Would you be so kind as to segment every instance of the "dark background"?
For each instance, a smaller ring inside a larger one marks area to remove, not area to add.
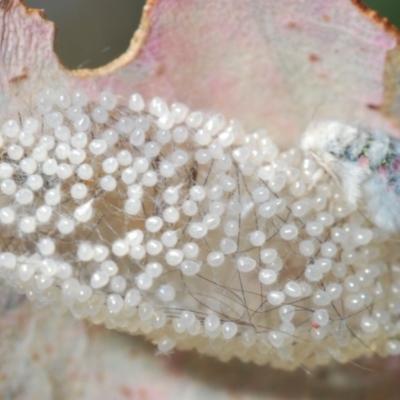
[[[145,0],[24,0],[27,5],[32,8],[44,9],[47,19],[54,21],[57,28],[55,50],[64,65],[69,68],[92,68],[101,66],[123,54],[128,47],[134,32],[139,24]]]
[[[101,66],[121,55],[127,48],[134,32],[139,24],[141,13],[145,0],[25,0],[26,4],[33,8],[40,8],[45,10],[47,18],[55,22],[57,27],[57,31],[55,47],[56,52],[65,66],[69,68],[92,68]],[[395,25],[400,27],[400,0],[363,0],[364,3],[386,17]]]

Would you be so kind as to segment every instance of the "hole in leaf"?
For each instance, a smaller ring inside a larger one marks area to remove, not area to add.
[[[53,21],[57,28],[55,44],[55,51],[64,65],[71,69],[100,67],[113,60],[125,52],[135,31],[139,24],[145,0],[121,0],[117,1],[103,0],[26,0],[26,4],[31,8],[44,9],[46,14],[46,18]]]

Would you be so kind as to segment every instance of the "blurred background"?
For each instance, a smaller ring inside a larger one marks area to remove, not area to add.
[[[64,65],[69,68],[95,68],[103,65],[124,53],[128,46],[131,38],[139,23],[145,0],[24,0],[28,6],[45,10],[47,18],[55,22],[57,30],[55,50]],[[400,27],[400,0],[363,0],[362,2],[386,17],[395,25]]]
[[[93,68],[101,66],[121,55],[125,52],[135,31],[139,24],[145,0],[24,0],[30,8],[44,9],[47,19],[54,21],[57,28],[55,50],[64,65],[70,69],[83,68]]]
[[[362,4],[363,3],[372,9],[376,10],[379,14],[385,17],[394,25],[400,29],[400,0],[361,0]]]

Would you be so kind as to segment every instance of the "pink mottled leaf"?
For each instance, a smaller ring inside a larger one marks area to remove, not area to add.
[[[396,44],[396,38],[366,16],[362,15],[358,7],[348,0],[292,1],[170,1],[157,2],[149,14],[150,30],[143,49],[136,58],[111,76],[95,79],[98,86],[108,85],[129,91],[136,88],[150,96],[159,93],[170,101],[179,99],[193,107],[217,110],[246,123],[247,128],[254,129],[264,125],[274,133],[282,145],[289,146],[314,115],[350,119],[355,118],[370,124],[388,127],[388,122],[374,109],[380,106],[384,94],[383,75],[386,57]]]
[[[389,119],[378,111],[384,101],[387,90],[384,80],[385,61],[396,47],[396,36],[360,10],[360,6],[348,0],[284,1],[261,0],[189,1],[165,0],[148,2],[140,28],[137,32],[127,53],[99,70],[70,72],[62,69],[52,51],[53,26],[49,23],[44,23],[37,12],[27,11],[17,0],[3,1],[2,38],[2,88],[11,89],[10,82],[26,78],[23,86],[31,88],[49,81],[60,79],[88,89],[94,96],[98,90],[108,87],[124,96],[136,89],[148,96],[159,95],[170,101],[180,100],[194,108],[218,111],[241,121],[248,130],[266,126],[282,146],[291,146],[312,117],[325,117],[358,120],[366,124],[385,128],[394,133],[398,132]],[[393,80],[393,72],[386,77],[387,82]],[[384,109],[394,108],[390,102]]]

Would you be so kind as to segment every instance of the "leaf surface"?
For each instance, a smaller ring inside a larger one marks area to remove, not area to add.
[[[27,77],[31,91],[35,86],[58,80],[71,81],[71,85],[84,87],[94,96],[106,86],[123,96],[138,90],[148,98],[157,95],[169,101],[181,101],[193,108],[221,112],[242,122],[247,130],[267,128],[282,147],[289,147],[295,143],[304,128],[312,118],[336,118],[355,121],[389,130],[395,134],[399,132],[385,114],[393,114],[397,99],[392,86],[387,88],[385,82],[394,82],[393,61],[391,70],[385,74],[386,59],[392,60],[397,40],[395,34],[373,19],[373,12],[360,12],[360,7],[348,0],[324,0],[308,1],[286,0],[277,2],[270,0],[222,0],[217,2],[210,0],[171,0],[149,1],[141,25],[126,54],[108,65],[97,70],[65,71],[59,64],[52,51],[54,29],[51,24],[42,20],[37,12],[28,12],[15,0],[2,2],[2,83],[4,89],[10,88],[10,83]],[[384,103],[383,113],[378,111]]]

